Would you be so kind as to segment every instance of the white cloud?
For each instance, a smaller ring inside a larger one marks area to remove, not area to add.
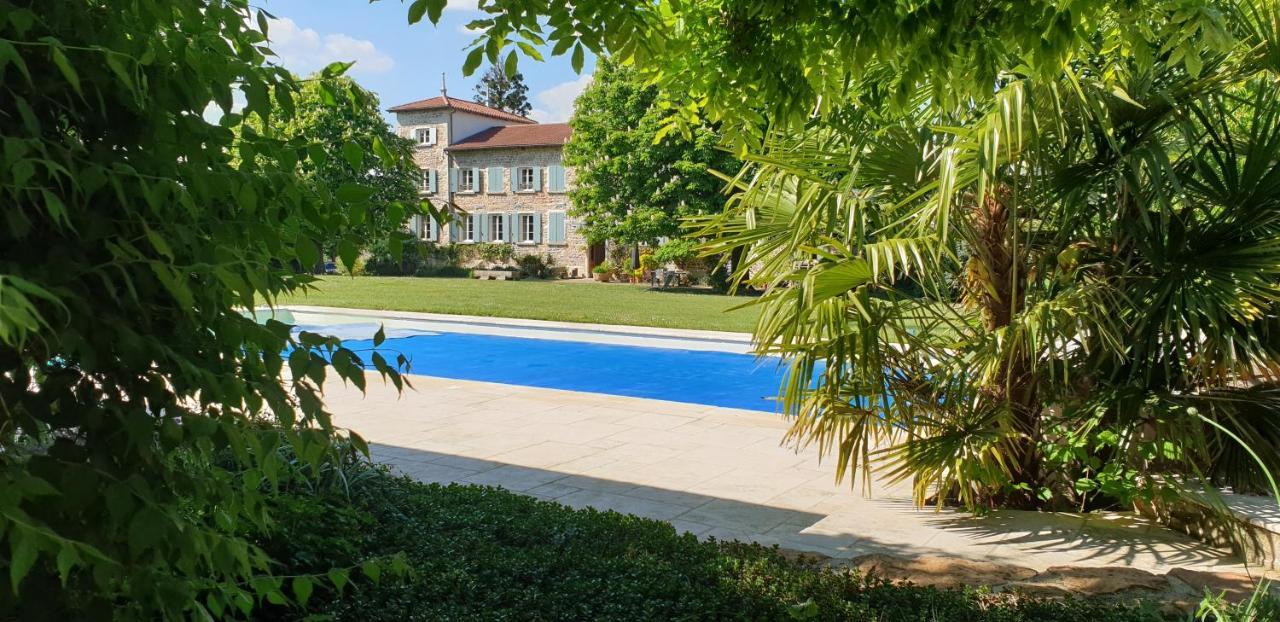
[[[554,123],[565,122],[571,117],[575,100],[592,80],[592,75],[586,74],[574,80],[561,83],[539,92],[534,96],[535,106],[529,116],[533,119],[543,123]]]
[[[478,10],[478,0],[448,0],[446,6],[446,10],[469,10],[471,11]]]
[[[356,38],[340,33],[322,35],[313,29],[301,27],[290,18],[270,19],[269,28],[270,48],[277,54],[279,63],[296,73],[304,75],[314,72],[335,61],[357,61],[349,72],[353,74],[368,73],[384,73],[394,68],[394,60],[388,55],[378,50],[373,42]]]

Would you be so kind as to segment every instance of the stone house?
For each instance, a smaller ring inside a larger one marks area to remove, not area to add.
[[[462,213],[458,219],[444,227],[428,218],[413,221],[412,228],[421,239],[443,244],[503,243],[513,245],[513,255],[550,255],[556,266],[564,268],[569,276],[590,276],[590,269],[605,258],[603,246],[590,248],[579,230],[580,221],[569,216],[567,192],[575,181],[573,171],[562,165],[562,150],[571,133],[568,124],[545,124],[467,100],[451,98],[444,91],[440,96],[395,106],[388,110],[396,116],[397,134],[414,141],[414,160],[421,169],[420,194],[438,207],[451,206]]]

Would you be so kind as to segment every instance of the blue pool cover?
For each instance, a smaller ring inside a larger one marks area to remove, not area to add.
[[[411,374],[654,399],[772,412],[776,411],[776,399],[784,374],[778,359],[739,354],[456,333],[433,333],[388,338],[377,350],[391,362],[400,353],[411,361]],[[368,360],[373,349],[372,340],[344,339],[344,345]]]

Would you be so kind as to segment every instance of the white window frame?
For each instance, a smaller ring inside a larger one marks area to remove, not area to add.
[[[432,127],[422,127],[414,129],[414,137],[418,146],[434,146],[436,143],[436,128]]]
[[[519,236],[518,243],[523,244],[536,244],[535,240],[534,221],[534,214],[530,213],[519,213],[517,219]]]
[[[537,190],[534,186],[534,171],[533,167],[517,167],[516,172],[517,172],[516,191],[524,193],[531,193]],[[527,172],[527,181],[526,179]]]
[[[475,236],[478,232],[474,230],[476,222],[474,218],[468,217],[464,218],[463,227],[463,240],[460,242],[467,243],[475,243]]]
[[[472,194],[476,193],[478,189],[478,185],[475,172],[477,171],[472,168],[460,168],[458,171],[458,192],[463,193]]]
[[[489,220],[490,242],[504,242],[508,241],[505,236],[506,233],[505,228],[506,213],[487,214]]]
[[[420,175],[418,187],[421,193],[430,193],[430,169],[426,168],[419,169]]]

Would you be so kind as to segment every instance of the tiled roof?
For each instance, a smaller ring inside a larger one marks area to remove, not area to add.
[[[471,101],[452,98],[444,96],[437,97],[421,100],[400,105],[389,108],[389,112],[399,112],[420,111],[451,108],[460,111],[518,123],[535,124],[536,121]]]
[[[557,124],[537,124],[533,125],[492,127],[462,139],[446,148],[451,151],[473,150],[512,147],[551,146],[560,146],[567,142],[571,134],[570,125],[563,123]]]

